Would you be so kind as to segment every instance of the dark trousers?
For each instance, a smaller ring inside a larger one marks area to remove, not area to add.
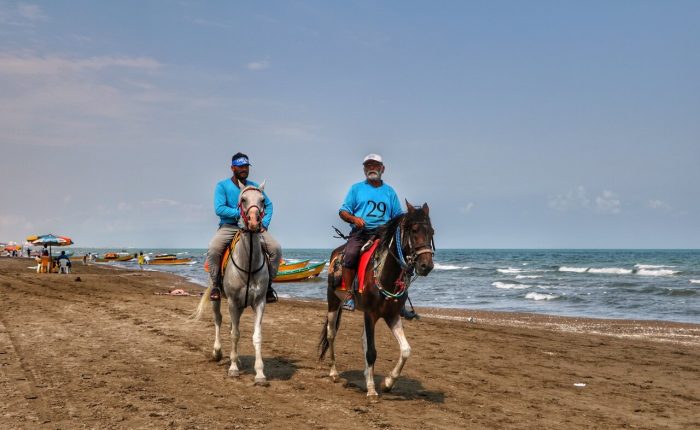
[[[345,252],[343,262],[343,267],[353,269],[357,269],[359,261],[361,247],[375,234],[376,230],[357,230],[353,229],[350,234],[345,248]]]

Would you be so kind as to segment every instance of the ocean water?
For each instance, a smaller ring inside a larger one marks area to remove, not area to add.
[[[437,250],[434,258],[435,268],[427,277],[419,277],[410,287],[410,297],[414,305],[419,306],[541,313],[554,315],[605,318],[657,320],[700,323],[700,250]],[[202,268],[206,249],[142,249],[146,254],[171,253],[194,258],[193,264],[182,266],[147,266],[147,270],[166,271],[180,275],[205,287],[208,277]],[[275,284],[280,297],[287,297],[326,300],[326,273],[304,282]],[[314,262],[327,260],[331,250],[317,249],[286,249],[283,256],[288,259],[310,259]],[[106,263],[136,268],[136,260],[124,263]],[[74,248],[76,254],[89,251],[100,252],[104,250]],[[133,253],[142,250],[128,249]]]

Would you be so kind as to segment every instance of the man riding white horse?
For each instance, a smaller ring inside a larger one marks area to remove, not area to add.
[[[231,169],[233,176],[217,183],[214,198],[214,207],[216,215],[220,217],[219,228],[210,242],[207,254],[210,278],[212,285],[210,300],[215,301],[220,300],[222,284],[221,263],[222,256],[238,230],[240,230],[239,223],[241,216],[238,204],[240,191],[247,186],[254,186],[258,188],[258,184],[248,179],[250,163],[247,155],[239,152],[232,157]],[[271,285],[273,279],[277,273],[282,257],[282,253],[280,245],[268,231],[273,212],[273,204],[265,193],[265,199],[264,214],[260,238],[263,249],[270,257],[269,273],[270,273],[266,299],[269,304],[277,301],[277,297]]]
[[[402,214],[401,205],[394,189],[382,180],[382,176],[385,170],[382,157],[377,154],[368,154],[363,161],[364,172],[366,180],[352,185],[339,211],[339,215],[341,219],[352,225],[344,253],[342,275],[345,286],[348,290],[348,295],[342,307],[347,310],[354,311],[355,305],[352,293],[353,289],[353,283],[357,270],[361,249],[366,242],[373,237],[377,229],[392,219]],[[418,317],[414,311],[407,311],[405,307],[401,309],[401,315],[408,319]]]

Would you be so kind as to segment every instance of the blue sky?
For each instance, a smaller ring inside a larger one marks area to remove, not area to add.
[[[206,247],[217,225],[212,202],[214,183],[228,176],[230,156],[239,150],[248,153],[253,163],[251,179],[265,181],[275,208],[271,231],[285,247],[333,247],[341,242],[332,238],[331,225],[342,226],[336,212],[350,184],[362,179],[361,158],[370,151],[385,156],[386,181],[413,204],[429,203],[439,247],[477,248],[698,248],[700,203],[700,78],[700,3],[692,1],[540,2],[315,1],[259,2],[140,1],[101,2],[83,1],[14,2],[0,0],[0,161],[4,179],[0,189],[0,241],[19,240],[30,234],[51,232],[71,236],[80,246],[135,247]]]

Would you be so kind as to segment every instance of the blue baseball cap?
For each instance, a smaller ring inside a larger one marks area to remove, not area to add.
[[[249,165],[251,165],[247,156],[241,156],[236,158],[232,159],[232,166],[239,167]]]

